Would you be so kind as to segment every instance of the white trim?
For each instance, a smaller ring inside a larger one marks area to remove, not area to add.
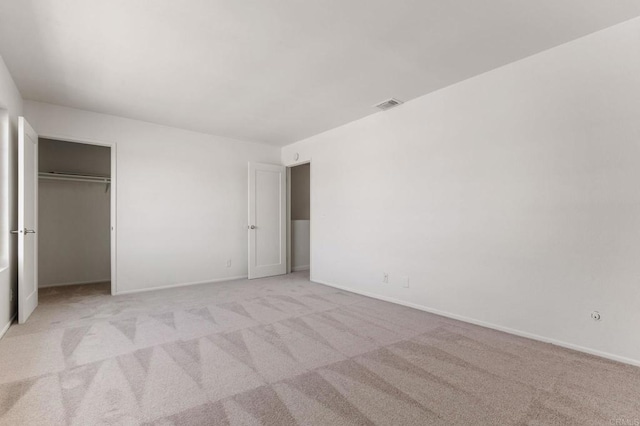
[[[218,278],[200,281],[172,284],[164,286],[155,287],[140,289],[127,290],[116,293],[116,295],[122,295],[152,291],[160,290],[183,287],[195,285],[207,284],[212,283],[217,283],[229,281],[233,281],[243,279],[247,279],[249,275],[240,275],[242,276],[237,276]]]
[[[4,326],[2,330],[0,330],[0,339],[2,339],[13,323],[16,319],[17,317],[17,313],[15,313],[11,318],[9,322]]]
[[[286,273],[289,274],[293,271],[292,266],[292,239],[291,200],[291,167],[286,167],[286,231],[287,235],[286,239],[287,247],[287,268]]]
[[[9,160],[12,141],[10,138],[11,125],[10,124],[9,111],[5,108],[0,108],[0,151],[2,158],[0,162],[0,222],[2,222],[2,230],[0,230],[0,249],[3,253],[0,256],[0,265],[4,263],[4,266],[0,266],[0,273],[13,265],[12,252],[11,248],[12,244],[10,230],[14,226],[11,222],[11,213],[18,206],[10,206],[10,188],[9,183],[11,174],[10,169],[13,162]],[[10,283],[12,279],[10,276],[7,281]]]
[[[314,215],[315,208],[314,207],[314,193],[315,195],[314,186],[314,167],[312,161],[312,156],[309,159],[309,183],[310,203],[309,218],[310,222],[309,231],[309,274],[311,278],[313,276],[314,252],[314,246],[313,242],[315,241],[314,232],[314,226],[317,222],[317,219]]]
[[[310,265],[302,265],[298,266],[293,266],[292,269],[293,272],[304,271],[305,271],[310,269]]]
[[[502,326],[435,309],[421,305],[393,298],[334,284],[320,280],[310,280],[314,282],[347,291],[376,299],[401,305],[427,312],[441,316],[484,327],[504,332],[510,334],[562,347],[619,362],[636,366],[640,366],[640,360],[633,359],[585,347],[523,331]]]
[[[291,168],[302,165],[311,163],[312,158],[311,157],[305,160],[301,160],[295,161],[291,163],[288,163],[284,166]]]
[[[110,224],[111,228],[110,243],[111,256],[110,260],[111,272],[111,295],[118,294],[117,289],[117,228],[116,224],[117,218],[117,146],[117,142],[108,142],[87,138],[78,138],[48,133],[44,134],[38,134],[39,138],[43,138],[65,142],[79,143],[83,144],[109,147],[111,156],[110,193]]]
[[[105,279],[99,280],[92,280],[88,281],[84,280],[82,281],[68,282],[60,283],[56,283],[45,285],[40,285],[39,288],[47,288],[64,286],[77,285],[91,284],[104,283],[110,282],[110,281],[109,277]]]

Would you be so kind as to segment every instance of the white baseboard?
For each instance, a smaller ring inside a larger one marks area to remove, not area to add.
[[[441,316],[500,331],[510,334],[538,341],[597,356],[619,362],[636,366],[640,366],[640,360],[633,359],[585,347],[519,330],[510,328],[463,316],[446,312],[409,302],[364,291],[362,291],[320,280],[316,280],[310,279],[314,282],[347,291],[376,299],[393,303],[409,307]]]
[[[164,286],[153,287],[149,288],[120,291],[117,292],[113,295],[121,295],[137,293],[152,291],[175,288],[204,284],[215,283],[245,279],[249,276],[246,275],[240,275],[242,276],[237,276],[218,278],[200,281],[172,284]]]
[[[39,288],[46,288],[63,286],[76,285],[90,284],[103,283],[110,282],[110,278],[106,278],[106,279],[97,280],[83,281],[67,282],[63,283],[58,283],[42,285],[39,285]]]
[[[0,339],[4,336],[17,317],[17,313],[15,314],[14,314],[10,320],[0,331]]]
[[[308,270],[310,269],[310,265],[302,265],[300,266],[292,266],[292,271],[295,272]]]

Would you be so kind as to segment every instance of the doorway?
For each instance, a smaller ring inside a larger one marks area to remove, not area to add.
[[[305,163],[288,168],[289,196],[289,210],[288,231],[289,239],[288,272],[306,271],[310,270],[311,260],[311,206],[310,187],[311,163]]]
[[[115,190],[115,147],[97,144],[42,137],[38,140],[38,289],[71,285],[91,285],[94,291],[116,294],[115,278],[114,216]]]

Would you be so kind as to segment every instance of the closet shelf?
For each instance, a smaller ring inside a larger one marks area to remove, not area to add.
[[[105,193],[109,188],[111,181],[110,177],[106,176],[88,175],[74,173],[64,172],[38,172],[39,179],[48,180],[67,181],[100,183],[108,185],[106,186]]]

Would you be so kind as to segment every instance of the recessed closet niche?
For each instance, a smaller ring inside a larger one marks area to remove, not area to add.
[[[291,240],[291,271],[301,271],[310,269],[310,163],[299,165],[291,168]]]
[[[110,187],[111,155],[109,147],[39,138],[39,191],[38,200],[39,244],[38,253],[39,287],[47,287],[76,284],[105,283],[105,288],[109,287],[111,270],[110,229]]]

